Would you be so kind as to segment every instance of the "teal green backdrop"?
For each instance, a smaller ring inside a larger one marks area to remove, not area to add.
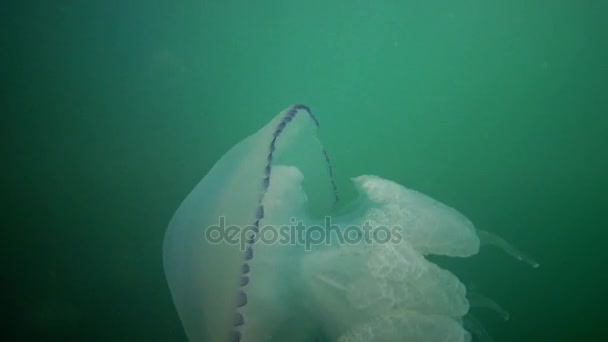
[[[321,121],[320,137],[333,158],[338,186],[347,198],[351,193],[349,177],[374,173],[428,194],[460,210],[480,228],[497,233],[537,259],[542,266],[535,270],[489,247],[473,259],[444,261],[466,284],[500,303],[512,316],[506,323],[489,311],[476,314],[496,341],[606,341],[607,270],[608,110],[608,2],[587,0],[432,1],[362,0],[256,1],[232,0],[166,1],[34,1],[0,3],[0,128],[3,252],[6,337],[15,341],[186,341],[162,272],[161,248],[165,227],[182,199],[230,147],[256,130],[289,104],[309,104]]]

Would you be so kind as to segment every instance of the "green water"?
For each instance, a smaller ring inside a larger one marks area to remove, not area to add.
[[[452,261],[452,268],[464,283],[499,302],[512,316],[506,323],[493,313],[479,310],[476,315],[496,341],[604,341],[608,284],[607,259],[608,121],[608,1],[359,1],[59,1],[0,3],[0,128],[5,305],[5,340],[26,341],[186,341],[162,272],[161,245],[166,225],[182,199],[228,148],[259,128],[290,103],[309,104],[321,121],[320,136],[333,159],[338,184],[348,195],[349,177],[369,173],[392,179],[456,207],[481,228],[497,233],[535,257],[542,266],[534,270],[489,247],[473,259]]]

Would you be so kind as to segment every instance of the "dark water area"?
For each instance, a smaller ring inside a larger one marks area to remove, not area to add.
[[[264,125],[281,110],[294,103],[309,104],[321,122],[319,137],[332,156],[337,185],[348,196],[352,191],[349,178],[363,174],[376,174],[427,194],[460,210],[479,228],[496,233],[541,263],[535,270],[490,247],[471,259],[439,260],[469,287],[495,300],[511,314],[507,322],[489,310],[474,311],[496,341],[604,341],[608,282],[607,263],[608,117],[608,3],[600,1],[483,1],[439,2],[373,1],[189,1],[163,2],[153,1],[55,1],[5,2],[0,5],[0,135],[5,305],[5,341],[186,341],[162,268],[162,244],[167,224],[183,198],[229,148]]]

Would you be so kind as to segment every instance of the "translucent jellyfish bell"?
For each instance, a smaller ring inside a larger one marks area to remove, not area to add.
[[[286,109],[260,130],[236,145],[221,158],[182,203],[169,224],[163,247],[164,268],[175,306],[190,341],[404,341],[470,341],[471,335],[463,326],[463,319],[470,309],[465,287],[456,276],[426,259],[425,255],[432,254],[466,258],[479,252],[480,240],[471,222],[456,210],[420,193],[376,176],[366,175],[352,179],[360,195],[340,213],[328,214],[338,197],[328,154],[316,138],[317,120],[307,106],[297,105]],[[516,256],[517,251],[492,235],[484,234],[484,241],[499,246]],[[354,231],[355,241],[344,238]],[[494,302],[477,300],[486,306]]]
[[[314,184],[316,178],[330,179],[328,157],[318,142],[315,133],[318,122],[307,107],[299,105],[286,109],[259,131],[237,144],[224,155],[186,198],[178,209],[168,227],[163,246],[163,263],[173,300],[188,337],[192,341],[227,341],[242,336],[246,339],[258,339],[265,334],[272,336],[285,320],[280,317],[291,305],[289,298],[293,288],[299,289],[288,277],[298,268],[292,266],[299,261],[296,250],[278,244],[268,251],[254,247],[249,238],[265,225],[289,223],[289,217],[302,217],[305,211],[304,206],[309,198],[315,205],[310,211],[321,210],[335,202],[335,187],[332,182],[324,182],[322,186]],[[302,190],[308,183],[315,189],[306,195]],[[282,162],[292,167],[281,168],[274,166]],[[277,256],[268,264],[268,253]],[[233,237],[231,228],[238,228],[237,234]],[[303,182],[303,171],[307,176],[307,182]]]

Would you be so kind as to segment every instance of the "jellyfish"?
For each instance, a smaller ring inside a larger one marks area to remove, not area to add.
[[[374,175],[361,175],[351,180],[359,196],[347,203],[341,204],[329,155],[317,137],[318,120],[306,105],[294,105],[281,112],[265,126],[230,149],[212,168],[180,205],[169,224],[163,245],[163,264],[172,298],[188,339],[196,341],[471,341],[466,318],[470,306],[465,287],[455,275],[428,260],[426,256],[470,257],[478,253],[482,241],[498,246],[520,259],[536,264],[500,238],[484,233],[481,242],[478,232],[470,221],[456,210],[419,192]]]

